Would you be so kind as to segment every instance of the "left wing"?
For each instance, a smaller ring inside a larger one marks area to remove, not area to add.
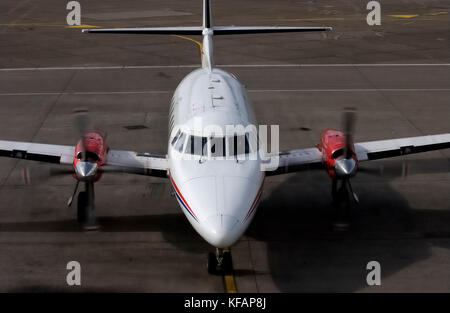
[[[6,157],[38,161],[50,163],[63,164],[72,164],[74,155],[75,148],[72,146],[34,143],[13,141],[0,141],[0,157]]]
[[[114,172],[120,172],[160,177],[167,177],[168,163],[166,156],[162,156],[145,153],[138,153],[133,151],[113,150],[109,150],[107,154],[105,165],[101,169],[105,171]],[[75,147],[63,145],[43,144],[35,143],[12,141],[0,141],[0,157],[6,157],[29,160],[37,161],[56,164],[72,164],[74,159]]]
[[[364,142],[354,144],[355,150],[359,162],[395,157],[403,155],[419,153],[450,148],[450,133],[435,135],[383,140]],[[284,152],[278,154],[278,168],[274,171],[267,171],[266,175],[270,176],[299,171],[307,169],[322,167],[322,152],[317,148],[309,148],[305,149],[301,149]]]

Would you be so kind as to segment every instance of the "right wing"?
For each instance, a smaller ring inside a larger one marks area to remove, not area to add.
[[[300,171],[309,169],[322,168],[322,153],[319,149],[314,147],[314,148],[299,149],[282,152],[278,153],[278,166],[276,170],[270,171],[266,171],[265,175],[270,176],[277,175]]]
[[[394,157],[403,155],[420,153],[430,151],[450,148],[450,133],[444,134],[413,137],[374,141],[355,143],[355,152],[359,161],[364,161],[381,159]]]
[[[410,154],[420,153],[430,151],[450,148],[450,133],[443,134],[393,139],[355,143],[355,152],[359,162],[388,158]],[[269,176],[295,172],[309,169],[322,168],[322,152],[317,148],[307,148],[281,152],[276,156],[271,156],[271,163],[276,164],[277,160],[273,159],[278,157],[278,167],[273,171],[266,171],[266,175]]]

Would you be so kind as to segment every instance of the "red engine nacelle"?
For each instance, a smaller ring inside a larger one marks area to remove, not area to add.
[[[96,131],[89,131],[84,136],[84,143],[86,151],[86,161],[93,162],[97,163],[99,169],[106,161],[107,147],[105,138],[100,132]],[[78,162],[83,159],[82,152],[83,154],[83,148],[81,138],[77,143],[75,150],[75,153],[73,161],[74,168]],[[101,176],[101,172],[99,172],[94,180],[97,181]],[[74,178],[76,178],[76,174],[74,174]]]
[[[336,174],[334,164],[337,159],[344,157],[344,153],[346,140],[344,133],[340,131],[333,129],[325,129],[321,134],[321,143],[318,145],[318,149],[322,152],[322,161],[326,170],[328,174],[332,179],[336,178]],[[352,157],[357,165],[358,160],[354,151],[354,145],[351,143]]]

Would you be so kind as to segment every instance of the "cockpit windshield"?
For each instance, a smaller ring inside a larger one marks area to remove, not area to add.
[[[188,140],[188,144],[186,152],[189,154],[202,156],[206,156],[208,155],[207,150],[207,138],[205,137],[193,136],[191,135]]]
[[[174,148],[174,149],[181,153],[184,152],[191,155],[203,156],[215,158],[219,157],[234,157],[240,155],[245,155],[257,151],[257,146],[250,144],[250,134],[245,132],[245,135],[223,136],[217,136],[203,137],[191,135],[187,135],[183,132],[178,131],[170,143]]]

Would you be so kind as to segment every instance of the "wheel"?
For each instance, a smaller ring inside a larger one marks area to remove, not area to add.
[[[232,264],[232,260],[231,253],[229,252],[224,252],[221,267],[221,271],[223,275],[232,274],[233,268]]]
[[[346,232],[350,229],[350,223],[352,200],[349,194],[350,193],[348,189],[345,181],[343,180],[341,185],[337,192],[336,197],[337,195],[337,200],[334,204],[335,212],[333,220],[333,231]]]
[[[77,219],[78,223],[82,225],[86,223],[89,215],[87,203],[88,203],[87,194],[86,192],[79,192],[78,196],[77,207]]]
[[[233,270],[231,253],[229,252],[224,252],[222,258],[222,260],[220,264],[218,263],[216,255],[213,253],[209,253],[208,256],[208,260],[207,265],[208,273],[212,275],[224,275],[231,274]]]
[[[218,264],[216,256],[214,253],[210,252],[209,254],[208,252],[207,269],[209,274],[213,275],[217,275],[218,273]]]

